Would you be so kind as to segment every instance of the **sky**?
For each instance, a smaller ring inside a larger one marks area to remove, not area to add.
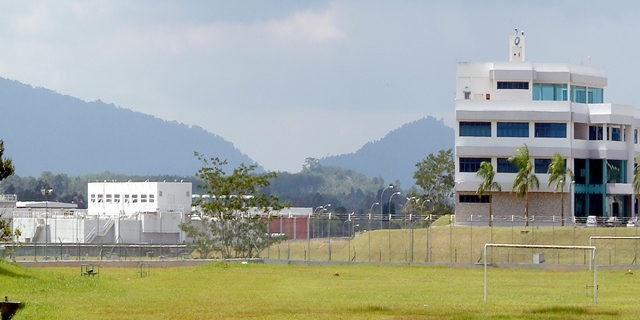
[[[456,61],[508,61],[509,37],[516,27],[526,32],[526,60],[589,65],[604,69],[610,83],[605,90],[605,102],[639,106],[636,75],[640,72],[638,35],[640,30],[640,3],[633,1],[474,1],[470,0],[416,1],[308,1],[298,0],[260,1],[70,0],[62,1],[28,0],[16,1],[0,0],[0,76],[89,101],[99,100],[166,120],[199,126],[229,141],[267,170],[300,172],[305,159],[355,152],[366,143],[378,140],[404,124],[429,116],[441,119],[449,126],[455,125],[453,107]],[[214,157],[214,151],[197,150]],[[420,140],[438,137],[415,137]]]

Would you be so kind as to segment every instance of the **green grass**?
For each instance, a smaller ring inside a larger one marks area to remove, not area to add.
[[[593,306],[593,298],[585,286],[592,283],[593,274],[586,270],[548,270],[493,268],[489,270],[489,303],[483,303],[483,268],[454,268],[426,266],[358,265],[327,265],[323,266],[214,263],[192,267],[151,269],[150,277],[138,278],[134,268],[101,268],[99,277],[80,277],[79,267],[51,268],[27,268],[0,261],[0,287],[3,294],[26,304],[14,319],[339,319],[502,319],[632,319],[640,317],[638,275],[626,275],[623,270],[598,271],[600,293],[599,306]]]
[[[446,225],[437,225],[430,229],[420,228],[413,229],[413,262],[425,262],[427,250],[427,244],[431,239],[430,252],[430,262],[441,263],[476,263],[481,257],[484,244],[489,243],[492,236],[495,243],[538,244],[553,245],[589,245],[589,236],[640,236],[640,228],[603,228],[532,226],[528,227],[518,226],[511,227],[465,226],[450,227]],[[260,253],[264,258],[287,260],[287,249],[291,260],[307,260],[308,248],[311,247],[311,260],[321,260],[328,261],[331,250],[331,261],[345,261],[349,259],[360,262],[410,262],[411,253],[411,229],[383,229],[360,233],[354,239],[338,238],[323,238],[307,240],[295,240],[285,241]],[[597,240],[594,244],[598,247],[597,260],[600,265],[631,265],[640,254],[640,240]],[[550,250],[536,250],[545,254],[548,263],[573,264],[585,264],[583,252]],[[527,253],[521,250],[522,256],[515,261],[531,262],[531,250]],[[507,260],[507,254],[504,249],[502,253],[503,263]],[[513,256],[509,255],[509,261],[513,261]]]
[[[444,225],[431,228],[432,262],[458,262],[466,267],[370,264],[302,265],[235,264],[220,263],[178,268],[151,268],[151,277],[139,278],[135,268],[109,268],[107,262],[102,263],[98,277],[80,277],[80,267],[26,268],[0,260],[0,294],[26,304],[14,319],[334,319],[636,319],[640,317],[640,278],[640,269],[633,275],[625,275],[626,267],[615,270],[600,268],[597,275],[600,291],[599,306],[593,306],[592,289],[586,286],[593,283],[593,272],[565,266],[582,263],[582,252],[545,252],[547,268],[543,270],[524,268],[489,268],[489,302],[483,303],[483,268],[471,265],[481,254],[481,247],[489,241],[491,232],[496,243],[588,245],[590,235],[636,236],[638,228],[588,228],[458,227]],[[360,234],[354,239],[331,239],[332,260],[346,261],[356,249],[356,262],[366,262],[369,258],[368,246],[371,242],[371,262],[387,261],[390,242],[392,262],[406,262],[411,230],[378,230]],[[598,240],[598,265],[629,265],[640,247],[637,241],[616,240]],[[309,241],[297,240],[274,246],[260,256],[276,259],[280,249],[281,259],[285,259],[284,248],[291,249],[291,259],[303,260]],[[424,262],[428,229],[414,229],[414,261]],[[328,260],[329,239],[315,239],[310,242],[312,260]],[[492,261],[513,261],[517,251],[493,251]],[[531,262],[531,250],[522,249],[522,260]]]

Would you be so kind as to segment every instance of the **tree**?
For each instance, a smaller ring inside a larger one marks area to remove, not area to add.
[[[494,181],[495,172],[491,163],[490,162],[483,161],[480,165],[479,169],[476,173],[476,177],[480,177],[484,180],[479,184],[476,194],[481,198],[485,193],[490,192],[495,189],[502,192],[501,185],[497,182]],[[492,198],[489,194],[489,226],[492,226]]]
[[[4,152],[4,144],[3,140],[0,140],[0,181],[1,181],[10,176],[14,174],[15,169],[12,163],[12,162],[11,158],[3,158]]]
[[[557,152],[553,154],[553,155],[547,171],[550,175],[549,178],[548,187],[555,183],[554,188],[554,193],[561,191],[561,225],[564,226],[564,189],[566,184],[567,174],[572,182],[574,177],[572,170],[566,167],[566,163],[563,157]]]
[[[523,146],[516,149],[516,155],[509,157],[507,160],[515,165],[518,170],[512,187],[510,192],[515,192],[516,197],[525,199],[525,226],[528,226],[529,214],[529,206],[528,197],[529,189],[534,188],[539,189],[539,181],[534,172],[534,166],[530,159],[528,147],[525,143]]]
[[[416,164],[416,170],[413,177],[416,181],[416,185],[422,188],[432,202],[435,210],[442,214],[450,213],[452,210],[449,200],[453,192],[455,168],[452,149],[438,151],[438,155],[429,154],[427,158]]]
[[[208,199],[201,199],[195,203],[200,207],[202,211],[195,213],[200,217],[201,225],[189,224],[181,224],[180,228],[187,233],[187,236],[193,239],[192,246],[198,250],[201,257],[208,258],[212,252],[219,252],[224,258],[239,257],[247,258],[257,256],[260,251],[275,242],[269,236],[267,220],[263,217],[272,211],[278,211],[289,205],[280,203],[277,196],[264,194],[261,190],[269,185],[269,180],[276,177],[276,173],[254,174],[257,165],[246,166],[242,164],[228,176],[222,169],[228,162],[215,158],[207,159],[202,155],[195,153],[199,160],[203,162],[203,166],[195,175],[203,181],[202,190],[212,197]]]
[[[635,159],[635,163],[633,175],[633,183],[632,185],[635,197],[636,197],[636,200],[640,194],[640,155],[636,155]]]
[[[12,163],[11,158],[3,158],[4,152],[4,144],[3,140],[0,140],[0,182],[14,173],[15,169]],[[11,239],[14,233],[12,232],[10,224],[7,220],[0,219],[0,241],[7,241]],[[20,234],[19,230],[16,230],[16,235]],[[0,211],[0,217],[2,214]]]

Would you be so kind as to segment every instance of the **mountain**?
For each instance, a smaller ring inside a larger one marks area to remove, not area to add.
[[[395,183],[399,180],[401,188],[409,188],[415,184],[413,177],[416,164],[426,158],[429,154],[434,153],[454,147],[454,132],[453,128],[446,126],[443,121],[430,116],[407,124],[392,131],[380,140],[365,144],[362,148],[353,153],[326,157],[319,160],[321,165],[332,165],[354,170],[371,177],[381,176],[387,183]]]
[[[217,157],[228,160],[228,171],[242,163],[249,165],[255,162],[221,137],[206,131],[200,127],[171,122],[98,101],[87,102],[43,88],[37,88],[0,77],[0,140],[4,140],[5,156],[12,158],[17,174],[23,176],[38,176],[44,171],[76,175],[106,172],[133,175],[171,174],[192,177],[203,164],[193,155],[196,151],[208,158]],[[264,170],[259,166],[258,172]]]

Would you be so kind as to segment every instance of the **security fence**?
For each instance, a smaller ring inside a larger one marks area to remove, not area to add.
[[[264,258],[280,260],[303,260],[312,263],[327,261],[386,263],[472,264],[481,263],[484,244],[495,243],[561,245],[590,245],[591,240],[598,247],[597,260],[599,264],[618,265],[636,264],[640,243],[639,230],[635,227],[627,227],[626,222],[620,219],[610,224],[601,218],[597,219],[597,225],[587,227],[587,218],[563,218],[559,216],[529,217],[515,216],[489,219],[485,216],[471,216],[465,221],[457,221],[452,217],[416,216],[407,214],[399,216],[379,215],[348,215],[329,218],[327,215],[312,217],[309,222],[310,237],[306,239],[289,239],[271,246],[260,254]],[[588,252],[572,251],[510,248],[506,249],[494,249],[489,255],[494,263],[589,264]],[[606,238],[590,239],[599,236],[611,236]]]
[[[260,257],[271,260],[304,261],[311,263],[335,262],[350,263],[461,264],[474,264],[482,262],[484,243],[495,243],[582,246],[594,244],[597,248],[597,260],[599,265],[636,265],[640,246],[639,227],[627,227],[626,220],[608,224],[603,220],[598,220],[596,226],[587,226],[586,218],[532,217],[527,218],[516,216],[490,220],[480,216],[471,216],[465,221],[455,221],[454,217],[445,216],[438,219],[434,216],[406,215],[397,216],[381,215],[351,215],[338,216],[314,216],[308,222],[309,237],[305,239],[288,239],[276,241],[260,252]],[[112,244],[27,243],[13,245],[7,244],[2,252],[5,258],[16,260],[143,260],[188,259],[195,257],[186,245]],[[489,252],[490,263],[583,265],[588,264],[587,252],[546,249],[502,249]]]

